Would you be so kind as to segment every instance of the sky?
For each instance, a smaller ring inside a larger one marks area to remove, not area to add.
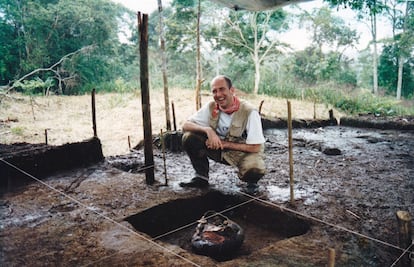
[[[368,26],[356,21],[354,12],[349,9],[340,8],[334,12],[333,15],[341,17],[351,28],[355,28],[361,35],[360,41],[357,46],[357,50],[365,49],[371,39],[371,35]],[[288,43],[296,50],[301,50],[308,46],[309,42],[309,34],[303,29],[294,29],[280,36],[284,42]],[[158,0],[111,0],[117,3],[120,3],[136,12],[140,11],[140,12],[148,14],[158,9]],[[380,39],[391,35],[390,27],[380,21],[378,27],[377,39]],[[315,0],[297,4],[303,9],[310,10],[316,7],[320,7],[324,5],[323,0]],[[168,6],[172,0],[162,0],[163,7]],[[352,54],[354,52],[350,51],[348,52]],[[354,51],[355,54],[358,51]]]
[[[112,0],[113,2],[120,3],[132,10],[136,12],[140,11],[138,12],[149,14],[154,11],[158,9],[158,0]],[[172,1],[170,0],[162,0],[162,3],[163,7],[168,5]]]

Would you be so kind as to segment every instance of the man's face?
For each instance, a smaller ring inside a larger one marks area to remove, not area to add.
[[[213,95],[213,97],[215,101],[221,108],[225,109],[233,105],[233,99],[234,89],[233,87],[229,88],[224,78],[218,78],[214,80],[213,79],[211,86],[211,91]]]

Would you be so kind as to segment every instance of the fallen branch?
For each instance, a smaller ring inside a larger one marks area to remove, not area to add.
[[[76,54],[83,52],[88,51],[94,48],[94,44],[89,46],[83,47],[73,52],[69,53],[65,55],[58,61],[49,67],[45,68],[39,68],[34,70],[15,81],[13,82],[11,86],[7,87],[6,86],[5,92],[0,92],[1,95],[5,95],[15,88],[15,84],[17,84],[21,82],[31,76],[37,73],[45,71],[51,71],[55,73],[59,78],[60,76],[56,70],[54,70],[54,68],[61,64],[64,60]],[[0,88],[3,90],[5,89]]]

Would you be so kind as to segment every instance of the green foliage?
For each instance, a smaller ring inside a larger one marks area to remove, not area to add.
[[[24,128],[22,127],[14,127],[12,128],[11,129],[11,133],[15,135],[22,136],[23,136],[24,132]]]
[[[364,94],[360,94],[356,96],[344,96],[344,95],[335,102],[334,106],[346,112],[351,114],[355,114],[359,113],[366,114],[368,113],[377,115],[386,116],[400,115],[402,111],[400,106],[398,108],[398,102],[394,99],[389,98],[377,97],[368,92]]]
[[[294,55],[294,60],[292,70],[295,77],[309,84],[314,84],[318,82],[334,81],[340,84],[342,84],[355,87],[357,83],[357,79],[355,71],[351,69],[349,63],[345,57],[336,52],[331,52],[324,54],[315,47],[309,47],[302,51],[296,52]]]
[[[0,38],[1,49],[0,58],[0,85],[6,84],[34,70],[49,67],[58,62],[64,56],[89,46],[93,46],[97,48],[77,57],[69,57],[53,70],[63,80],[63,94],[74,94],[84,85],[90,83],[98,83],[112,79],[118,75],[116,64],[122,61],[122,56],[117,55],[119,46],[118,35],[118,24],[122,22],[125,16],[132,16],[131,12],[109,0],[78,0],[42,1],[38,0],[26,1],[10,1],[2,0],[0,4],[0,30],[0,37],[6,33],[8,38]],[[46,71],[36,73],[41,80],[46,80],[51,75]],[[55,87],[51,89],[61,94],[55,81]]]
[[[323,86],[318,88],[314,88],[312,93],[319,101],[316,102],[328,103],[346,113],[354,115],[357,114],[374,114],[380,116],[410,115],[414,115],[414,110],[404,108],[398,101],[393,98],[376,96],[367,91],[355,91],[347,92],[344,90],[336,89],[332,89],[332,87],[327,87]]]
[[[54,79],[50,77],[48,77],[44,82],[41,78],[37,77],[31,80],[26,80],[22,82],[16,82],[15,85],[17,90],[21,90],[23,93],[31,95],[42,93],[40,94],[46,95],[47,93],[54,84]]]
[[[311,39],[312,39],[313,46],[317,47],[320,51],[323,46],[328,46],[333,47],[337,49],[340,47],[349,47],[356,43],[359,38],[356,31],[347,26],[342,18],[338,17],[332,15],[332,10],[327,7],[313,9],[310,13],[305,11],[300,15],[300,24],[305,26],[312,35]]]
[[[387,94],[394,96],[396,95],[398,66],[398,55],[396,47],[392,45],[387,45],[389,46],[385,46],[380,57],[380,63],[378,68],[379,76],[379,85],[386,89]],[[407,98],[413,95],[414,81],[414,58],[410,58],[404,63],[403,70],[403,82],[402,86],[401,95]]]
[[[320,83],[310,86],[298,81],[294,82],[283,82],[283,79],[280,81],[269,83],[267,79],[264,82],[265,93],[272,96],[290,99],[298,99],[312,101],[310,102],[324,103],[351,115],[362,114],[372,114],[384,116],[407,115],[414,115],[414,107],[406,108],[398,101],[391,97],[376,96],[370,92],[366,90],[357,89],[341,85],[335,82],[324,83]]]
[[[188,49],[195,51],[196,38],[196,34],[195,29],[197,13],[196,4],[196,0],[173,0],[171,4],[173,11],[170,16],[166,18],[165,22],[168,26],[165,32],[165,37],[169,42],[169,48],[176,53],[180,53],[185,51]],[[188,30],[193,29],[195,30]]]

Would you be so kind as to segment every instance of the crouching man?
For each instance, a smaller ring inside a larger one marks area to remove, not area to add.
[[[250,192],[255,192],[257,188],[257,182],[265,174],[264,151],[264,139],[260,115],[256,109],[250,104],[244,100],[240,100],[234,94],[235,89],[232,85],[231,81],[228,77],[220,75],[214,78],[211,82],[211,90],[214,100],[205,105],[188,119],[182,126],[184,133],[182,141],[182,145],[184,149],[188,154],[195,172],[195,177],[188,182],[182,182],[179,186],[201,188],[209,186],[209,158],[222,163],[233,166],[238,168],[238,175],[241,180],[247,183],[247,190]]]

